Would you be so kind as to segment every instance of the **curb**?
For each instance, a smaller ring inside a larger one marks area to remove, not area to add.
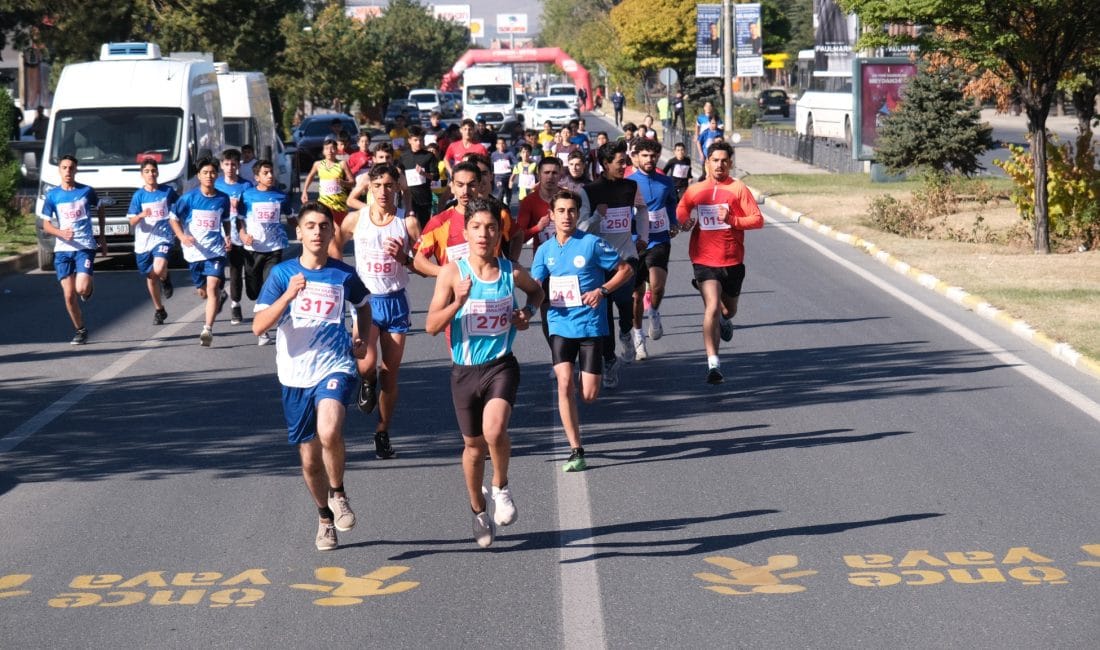
[[[17,273],[37,267],[37,251],[31,251],[7,257],[0,259],[0,277],[11,274]]]
[[[936,277],[895,257],[872,242],[850,234],[838,231],[784,205],[767,196],[762,203],[793,221],[832,239],[862,250],[884,265],[898,273],[908,277],[918,284],[939,294],[968,310],[977,314],[1046,352],[1056,359],[1095,378],[1100,380],[1100,362],[1080,353],[1067,343],[1058,341],[1033,327],[1025,321],[1014,317],[979,296],[970,293],[959,287],[949,285]],[[762,192],[750,187],[755,196],[763,196]]]

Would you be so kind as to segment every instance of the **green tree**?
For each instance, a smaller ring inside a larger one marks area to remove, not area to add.
[[[979,108],[963,94],[962,88],[966,81],[965,75],[953,68],[943,66],[931,71],[927,64],[922,64],[917,75],[909,81],[898,110],[884,118],[879,129],[875,147],[875,156],[892,174],[915,168],[941,173],[955,171],[972,176],[981,169],[978,156],[993,145],[990,128],[982,125]]]
[[[392,0],[382,15],[369,21],[366,26],[368,35],[379,47],[382,67],[385,71],[384,92],[386,97],[405,97],[410,89],[420,87],[438,87],[444,74],[469,47],[469,34],[465,28],[453,22],[434,18],[427,6],[422,5],[416,0]]]
[[[0,147],[0,230],[15,230],[22,218],[21,212],[14,202],[21,179],[20,165],[10,149],[6,144]],[[0,127],[5,136],[2,140],[5,144],[8,140],[7,135],[18,109],[7,92],[0,90]]]
[[[610,19],[616,33],[624,56],[633,61],[638,67],[649,70],[656,70],[666,67],[682,70],[694,65],[696,32],[695,17],[695,0],[624,0],[610,11]]]
[[[891,42],[884,27],[893,23],[926,25],[918,42],[923,50],[943,52],[989,69],[1006,68],[1028,118],[1029,139],[1034,160],[1034,246],[1037,253],[1050,253],[1047,175],[1048,136],[1046,124],[1059,82],[1069,72],[1081,68],[1100,39],[1100,11],[1096,11],[1095,0],[922,0],[840,0],[845,8],[858,14],[866,28],[860,46],[877,47]]]

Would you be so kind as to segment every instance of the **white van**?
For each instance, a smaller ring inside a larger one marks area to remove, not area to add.
[[[54,95],[52,114],[45,142],[36,212],[40,214],[45,193],[60,183],[58,165],[61,155],[72,154],[78,159],[77,181],[93,188],[106,205],[108,248],[113,251],[132,251],[133,237],[125,215],[133,192],[142,185],[140,162],[149,157],[159,161],[159,182],[172,185],[181,193],[194,185],[194,166],[199,157],[218,154],[223,148],[222,112],[215,69],[210,61],[162,58],[158,45],[143,43],[104,43],[98,61],[65,65]],[[53,266],[53,238],[43,233],[38,218],[39,267],[45,271]]]
[[[276,180],[284,192],[290,190],[294,184],[292,157],[286,151],[276,129],[269,90],[265,75],[260,72],[230,72],[227,63],[215,63],[221,104],[225,146],[239,149],[244,144],[252,144],[257,159],[267,159],[273,161]]]

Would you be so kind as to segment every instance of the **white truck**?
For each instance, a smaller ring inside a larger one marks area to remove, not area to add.
[[[40,216],[45,194],[60,183],[58,165],[61,155],[72,154],[78,159],[77,181],[93,188],[106,206],[106,234],[109,251],[132,251],[133,238],[126,215],[133,192],[142,185],[140,163],[148,157],[159,162],[159,182],[172,185],[181,193],[194,185],[195,164],[199,158],[220,153],[223,148],[222,110],[214,64],[205,60],[162,58],[159,47],[152,43],[104,43],[99,60],[67,65],[62,71],[54,96],[51,119],[45,142],[36,211]],[[41,219],[36,219],[38,235],[38,261],[40,269],[47,270],[53,267],[53,238],[41,231]]]
[[[226,63],[215,63],[221,104],[225,146],[239,148],[245,144],[251,144],[258,159],[265,159],[273,161],[276,181],[285,192],[295,186],[295,171],[293,167],[293,157],[286,150],[275,125],[270,94],[265,75],[260,72],[231,72]]]
[[[516,100],[515,96],[513,67],[509,65],[488,65],[478,64],[463,71],[463,118],[476,120],[482,118],[495,127],[500,127],[506,119],[515,119]]]

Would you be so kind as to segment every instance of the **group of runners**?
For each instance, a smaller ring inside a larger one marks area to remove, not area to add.
[[[564,153],[542,147],[542,156],[532,162],[530,143],[520,143],[525,176],[515,216],[498,180],[504,170],[474,138],[472,124],[462,124],[460,138],[448,146],[441,165],[424,146],[425,129],[414,125],[398,147],[377,145],[354,173],[329,140],[308,177],[320,179],[320,196],[289,216],[286,195],[275,188],[271,161],[250,161],[251,181],[240,177],[241,155],[235,149],[197,163],[198,186],[178,197],[172,187],[158,184],[155,160],[141,162],[143,187],[135,192],[128,211],[138,265],[154,308],[154,324],[166,322],[164,300],[174,295],[167,259],[175,240],[180,242],[196,293],[206,302],[200,345],[212,346],[214,321],[228,299],[233,323],[241,322],[241,291],[255,303],[252,330],[261,346],[274,341],[289,443],[298,446],[304,478],[318,509],[317,549],[337,548],[337,531],[351,530],[356,520],[344,487],[344,420],[350,402],[368,413],[379,410],[374,443],[379,459],[395,456],[388,434],[397,403],[400,367],[411,322],[406,288],[413,274],[436,279],[424,329],[434,335],[445,331],[450,345],[452,399],[464,446],[462,462],[477,544],[489,547],[498,527],[515,522],[517,510],[508,481],[508,424],[520,381],[520,367],[511,351],[516,332],[527,329],[538,311],[556,379],[559,413],[570,450],[564,472],[587,469],[576,400],[594,401],[602,388],[617,388],[622,364],[647,359],[646,340],[663,336],[661,313],[672,237],[687,231],[695,285],[703,302],[702,326],[708,384],[722,383],[718,340],[730,341],[744,274],[744,230],[762,227],[762,216],[748,188],[730,176],[734,150],[726,143],[714,143],[706,153],[706,180],[687,186],[691,168],[681,145],[662,171],[658,167],[662,145],[647,137],[610,141],[601,133],[595,146],[558,138],[579,148]],[[93,189],[76,182],[77,160],[67,155],[60,160],[61,185],[47,194],[41,215],[44,231],[56,237],[55,265],[78,345],[88,340],[79,301],[91,298],[94,255],[106,242],[93,236],[92,213],[98,211],[99,233],[104,233],[103,211]],[[299,257],[282,260],[288,245],[284,215],[302,243]],[[348,241],[354,242],[354,266],[341,259]],[[534,248],[529,267],[519,263],[526,242]],[[491,487],[483,488],[486,456],[492,460]],[[574,175],[567,163],[583,157],[584,174]],[[230,266],[230,296],[223,288],[226,266]]]

